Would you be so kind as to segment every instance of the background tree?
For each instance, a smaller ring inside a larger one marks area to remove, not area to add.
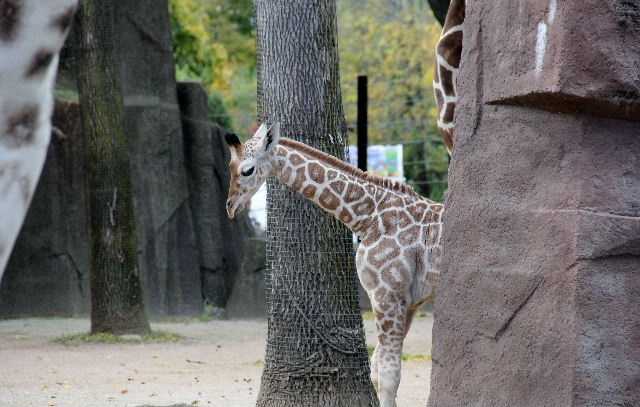
[[[378,405],[369,376],[369,368],[362,324],[358,306],[357,284],[351,235],[337,220],[327,216],[317,207],[278,184],[269,183],[267,255],[269,268],[267,277],[268,335],[265,364],[257,406],[367,406]],[[346,144],[345,124],[341,100],[338,65],[336,3],[328,0],[301,2],[257,0],[256,7],[258,35],[259,118],[281,122],[282,135],[300,140],[338,157],[344,156]]]
[[[149,325],[145,313],[137,263],[136,236],[129,157],[123,125],[123,101],[115,62],[114,3],[110,1],[84,0],[78,14],[76,31],[77,73],[83,132],[87,138],[88,174],[91,195],[90,206],[92,248],[90,277],[91,293],[91,333],[107,332],[115,334],[136,333],[148,333]]]

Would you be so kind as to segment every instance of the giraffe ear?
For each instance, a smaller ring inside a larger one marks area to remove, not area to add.
[[[236,160],[240,158],[241,153],[242,145],[239,139],[235,133],[226,133],[225,136],[225,140],[229,147],[230,152],[231,156],[231,160]]]
[[[275,122],[272,126],[267,128],[264,124],[260,127],[264,131],[261,143],[261,151],[265,153],[270,153],[274,151],[279,142],[280,136],[280,127],[279,122]]]

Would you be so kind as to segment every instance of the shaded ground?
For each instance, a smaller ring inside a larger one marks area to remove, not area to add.
[[[23,319],[0,321],[0,407],[104,407],[164,406],[180,403],[197,406],[253,407],[257,395],[263,363],[266,331],[266,321],[224,321],[152,324],[153,328],[184,335],[185,339],[176,343],[128,344],[86,344],[71,346],[54,343],[53,339],[65,335],[86,332],[90,323],[83,319]],[[426,405],[431,367],[430,355],[432,318],[425,315],[414,322],[405,346],[406,360],[403,366],[403,378],[400,386],[398,407],[422,407]],[[368,344],[373,344],[373,321],[365,320]]]

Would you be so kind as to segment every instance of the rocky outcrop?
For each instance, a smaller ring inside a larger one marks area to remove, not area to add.
[[[226,308],[226,315],[230,318],[239,318],[243,319],[262,318],[266,317],[265,277],[266,265],[266,235],[259,225],[254,224],[248,216],[246,214],[239,216],[234,223],[242,239],[242,257],[241,266]]]
[[[430,407],[469,406],[483,407],[508,406],[530,407],[549,406],[640,406],[640,329],[640,116],[639,111],[640,9],[631,2],[564,1],[534,2],[500,0],[496,2],[468,2],[462,68],[458,81],[462,97],[456,111],[458,140],[451,164],[444,233],[444,269],[435,307],[434,341]]]
[[[190,207],[193,214],[197,239],[202,287],[202,296],[207,304],[219,308],[225,308],[234,285],[234,281],[240,267],[243,244],[240,226],[242,219],[232,223],[227,217],[225,203],[228,191],[228,170],[229,152],[224,140],[225,130],[209,123],[207,113],[207,95],[200,83],[186,82],[178,84],[178,95],[182,111],[182,119],[185,138],[185,146],[186,162],[190,195]]]

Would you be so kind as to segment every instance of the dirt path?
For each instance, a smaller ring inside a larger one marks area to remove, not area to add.
[[[90,322],[82,319],[24,319],[0,321],[0,407],[131,407],[143,405],[164,406],[180,403],[197,406],[252,407],[256,400],[263,363],[266,329],[266,321],[223,321],[180,323],[155,323],[153,328],[182,334],[186,339],[177,343],[145,344],[85,344],[78,346],[69,346],[53,343],[52,339],[69,334],[87,332]],[[423,360],[409,360],[404,363],[398,401],[398,407],[425,407],[427,398],[431,362]],[[407,339],[405,352],[413,357],[430,354],[432,318],[424,317],[416,320]],[[365,321],[368,343],[373,344],[373,321]]]

